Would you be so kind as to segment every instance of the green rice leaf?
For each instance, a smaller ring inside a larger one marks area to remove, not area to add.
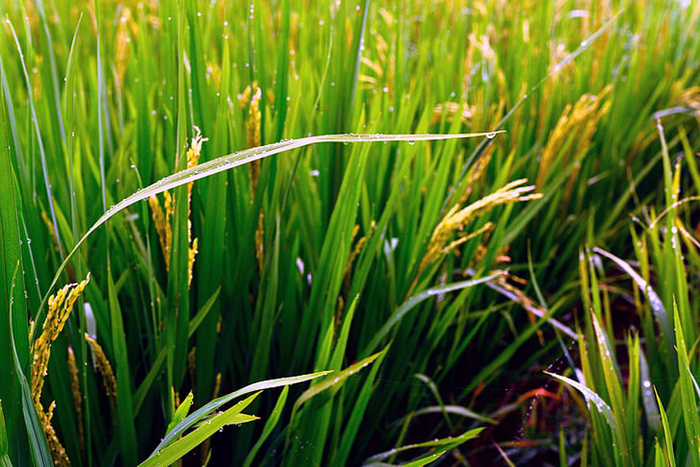
[[[669,424],[668,418],[655,387],[654,391],[659,410],[663,437],[661,446],[658,444],[658,440],[657,438],[656,450],[657,456],[661,455],[664,463],[662,465],[670,467],[676,467],[673,443],[673,434]]]
[[[592,403],[598,412],[602,414],[610,427],[611,427],[615,433],[618,429],[615,417],[609,405],[596,393],[584,385],[578,382],[564,376],[545,371],[543,372],[571,386],[581,392],[589,404]]]
[[[255,457],[262,445],[267,439],[277,425],[283,412],[287,399],[289,390],[289,386],[284,386],[276,403],[270,415],[265,424],[262,432],[253,446],[248,453],[244,462],[244,466],[250,466],[255,459]]]
[[[380,345],[382,341],[401,320],[405,315],[423,301],[435,296],[489,282],[501,276],[503,272],[498,272],[481,278],[465,281],[457,282],[448,285],[435,287],[426,290],[414,295],[406,300],[391,316],[377,333],[363,351],[362,354],[370,353]]]
[[[192,337],[203,320],[207,317],[208,313],[212,310],[213,306],[220,294],[221,287],[216,289],[216,290],[200,309],[194,317],[190,320],[189,324],[189,328],[188,337]]]
[[[676,339],[678,347],[678,355],[679,383],[680,387],[683,411],[683,417],[689,448],[689,458],[691,466],[696,467],[700,466],[700,420],[698,416],[698,408],[696,396],[694,389],[692,372],[691,372],[683,329],[683,324],[680,319],[678,309],[674,300],[674,316]]]
[[[658,295],[642,276],[633,269],[627,262],[616,256],[598,247],[594,247],[593,251],[612,260],[632,278],[639,288],[642,293],[646,296],[651,307],[657,322],[662,330],[663,335],[668,341],[670,346],[674,346],[675,342],[674,335],[670,320],[665,308],[661,300]]]
[[[322,392],[330,388],[343,383],[346,379],[360,371],[374,362],[379,357],[387,350],[382,350],[358,362],[339,372],[333,374],[333,375],[318,383],[313,385],[300,396],[295,403],[294,408],[295,412],[307,401]]]
[[[426,442],[406,445],[383,452],[379,453],[368,458],[363,464],[366,465],[374,463],[408,450],[426,448],[441,447],[440,452],[445,453],[457,447],[467,441],[476,438],[485,428],[474,428],[466,432],[459,436],[444,438]],[[425,460],[426,459],[422,457],[411,462],[417,462]],[[416,465],[424,465],[426,464],[417,463]]]
[[[226,395],[213,400],[191,414],[170,431],[156,448],[152,454],[153,455],[171,444],[189,428],[194,425],[214,411],[226,404],[237,398],[252,392],[305,382],[329,374],[328,370],[316,373],[292,377],[267,380],[251,384],[243,388]]]
[[[236,167],[280,153],[319,143],[392,142],[438,141],[440,140],[479,137],[492,137],[497,133],[503,133],[504,131],[496,132],[443,135],[433,134],[412,135],[408,134],[369,134],[323,135],[283,141],[234,153],[211,160],[190,168],[182,170],[160,180],[145,188],[141,189],[109,208],[90,228],[80,239],[58,268],[37,312],[36,322],[42,322],[45,307],[50,293],[56,286],[60,280],[60,276],[87,238],[108,220],[126,208],[157,194],[164,192]]]
[[[213,416],[209,418],[191,433],[169,444],[165,447],[156,451],[146,460],[138,466],[143,467],[168,466],[188,453],[225,426],[232,424],[241,424],[256,420],[258,417],[242,414],[241,411],[248,407],[261,392],[260,391],[239,402],[224,412]]]
[[[193,402],[194,398],[193,394],[191,391],[184,400],[180,404],[174,413],[173,417],[166,430],[166,434],[168,433],[183,420],[185,419],[188,414]]]

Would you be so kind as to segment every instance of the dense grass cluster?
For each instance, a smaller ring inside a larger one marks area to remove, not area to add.
[[[181,459],[235,465],[452,465],[531,464],[568,465],[700,465],[700,281],[700,173],[696,159],[700,150],[700,2],[668,0],[456,1],[125,1],[7,0],[0,4],[0,223],[0,464],[167,465]]]

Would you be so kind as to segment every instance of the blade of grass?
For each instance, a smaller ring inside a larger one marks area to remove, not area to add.
[[[251,465],[255,459],[255,457],[263,444],[265,442],[279,422],[281,416],[287,400],[289,390],[289,386],[284,386],[280,395],[270,415],[265,424],[262,432],[253,446],[248,453],[244,462],[244,467],[247,467]]]
[[[70,261],[90,235],[108,220],[126,208],[140,201],[146,200],[151,196],[230,169],[257,160],[287,151],[318,143],[330,142],[332,143],[410,141],[430,141],[455,138],[485,137],[493,133],[470,133],[468,134],[442,135],[427,134],[421,135],[385,135],[381,134],[359,135],[323,135],[284,141],[242,151],[217,158],[194,167],[177,172],[156,182],[145,188],[141,189],[109,208],[88,230],[75,245],[59,267],[36,315],[36,321],[40,323],[43,319],[43,310],[48,300],[48,295],[58,283],[60,276]]]
[[[686,435],[689,446],[689,457],[690,465],[694,467],[700,466],[700,421],[698,418],[698,409],[696,395],[694,390],[692,373],[690,367],[684,334],[683,327],[676,302],[674,300],[674,320],[675,326],[674,330],[677,344],[678,357],[679,381],[682,402],[683,414],[683,420],[686,431]]]
[[[212,309],[214,304],[217,300],[219,296],[221,291],[221,287],[216,289],[216,290],[190,321],[189,326],[188,337],[192,337],[201,323],[207,316]]]
[[[544,373],[557,379],[575,388],[583,394],[587,402],[592,403],[595,407],[605,418],[610,427],[617,433],[618,429],[614,414],[609,405],[597,394],[584,385],[578,382],[564,376],[544,371]]]
[[[339,372],[333,374],[333,377],[329,377],[322,381],[313,385],[300,396],[295,403],[294,408],[294,413],[307,401],[319,394],[341,383],[346,379],[373,363],[378,358],[384,354],[385,350],[382,350],[358,362]]]
[[[358,395],[344,429],[336,457],[333,459],[332,464],[337,465],[346,465],[351,452],[356,443],[357,435],[371,397],[375,388],[377,375],[388,352],[390,347],[387,346],[384,351],[374,363]]]
[[[60,239],[58,223],[55,210],[54,201],[49,174],[47,158],[42,140],[42,134],[39,127],[39,120],[36,113],[33,95],[29,91],[28,101],[31,114],[37,144],[39,151],[44,182],[52,222],[61,258],[63,254],[62,244]],[[23,52],[16,33],[11,21],[6,23],[8,24],[12,33],[18,53],[20,58],[21,68],[24,74],[25,84],[28,90],[32,89],[31,81],[28,74]]]
[[[382,341],[401,320],[406,314],[419,304],[429,298],[442,294],[481,284],[487,283],[501,276],[503,272],[498,272],[485,277],[432,288],[416,294],[405,301],[391,316],[374,336],[370,342],[363,350],[362,355],[369,354],[379,346]]]
[[[146,460],[139,465],[140,467],[163,466],[170,465],[188,453],[225,426],[232,424],[240,424],[250,422],[259,418],[240,413],[263,391],[259,391],[220,414],[217,414],[203,422],[197,429],[154,453]]]
[[[27,448],[26,433],[21,425],[22,399],[23,389],[13,382],[19,377],[13,357],[16,353],[19,359],[17,364],[27,372],[29,368],[29,343],[25,337],[28,333],[26,318],[26,305],[24,295],[19,289],[25,290],[24,276],[15,277],[16,268],[20,267],[21,255],[21,244],[19,224],[21,212],[17,209],[21,205],[14,176],[12,147],[10,137],[14,121],[8,119],[6,112],[6,101],[9,97],[2,88],[0,94],[0,197],[3,201],[0,205],[0,267],[0,318],[5,325],[0,325],[0,379],[13,383],[0,385],[0,399],[5,402],[8,430],[12,434],[12,443],[9,449],[10,454],[18,463],[27,461],[23,453]],[[18,319],[13,320],[13,304],[15,310],[19,310]],[[0,73],[5,73],[0,59]],[[16,341],[12,333],[20,337]]]
[[[268,380],[254,383],[231,393],[213,400],[203,406],[188,416],[171,431],[165,437],[151,455],[155,455],[157,451],[162,450],[173,442],[189,428],[204,418],[213,411],[237,398],[252,392],[305,382],[328,374],[329,372],[324,371],[306,375]]]
[[[408,450],[425,448],[442,447],[441,452],[447,452],[472,439],[476,438],[485,428],[475,428],[464,433],[458,436],[446,438],[420,443],[406,445],[374,455],[365,460],[365,464],[376,462],[387,458]],[[426,459],[420,457],[412,462],[418,462]],[[418,463],[417,465],[426,465]]]
[[[670,320],[662,301],[652,287],[646,282],[642,276],[638,273],[626,262],[620,258],[598,247],[594,247],[593,251],[612,260],[632,278],[641,291],[647,298],[651,306],[658,324],[662,330],[662,334],[666,339],[671,347],[675,346],[675,342],[674,335]]]
[[[663,436],[662,442],[661,446],[656,445],[656,449],[657,455],[661,454],[665,465],[669,467],[676,467],[673,444],[673,436],[665,410],[657,392],[654,387],[654,391],[659,410]]]

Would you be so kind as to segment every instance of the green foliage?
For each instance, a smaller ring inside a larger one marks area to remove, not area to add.
[[[630,263],[598,247],[585,254],[581,261],[583,303],[592,311],[586,315],[584,335],[579,340],[582,370],[576,370],[578,381],[558,375],[551,375],[583,393],[589,405],[590,411],[594,464],[614,459],[616,465],[647,465],[652,462],[656,465],[697,465],[700,460],[698,427],[700,422],[696,377],[698,373],[697,344],[700,340],[700,315],[690,305],[697,291],[690,287],[684,248],[690,258],[696,255],[698,245],[684,228],[685,222],[677,210],[680,194],[681,166],[678,162],[672,169],[663,127],[659,124],[664,190],[662,206],[667,206],[658,216],[652,211],[641,236],[632,231],[636,244],[635,252],[642,272],[637,271]],[[611,260],[635,283],[634,302],[640,313],[640,330],[619,341],[614,340],[615,332],[612,326],[615,320],[603,281],[602,256]],[[657,284],[652,286],[651,274],[658,274]],[[623,367],[619,361],[625,357],[628,363]],[[641,421],[642,410],[646,417],[646,424]],[[693,348],[689,349],[686,342],[693,342]],[[639,344],[643,336],[644,348]]]
[[[638,2],[368,1],[319,2],[279,1],[42,2],[1,3],[0,59],[0,357],[0,431],[0,464],[47,463],[50,450],[31,395],[32,347],[47,316],[49,297],[63,284],[93,278],[54,345],[41,401],[56,404],[52,424],[73,465],[166,465],[180,459],[254,465],[323,465],[530,462],[637,465],[700,465],[698,271],[700,260],[696,206],[700,193],[698,106],[700,102],[700,2],[653,0]],[[84,337],[86,333],[101,345],[117,389],[106,395],[107,376]],[[516,416],[524,432],[501,434]]]

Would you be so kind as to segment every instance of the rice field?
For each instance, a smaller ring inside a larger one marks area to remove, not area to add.
[[[0,41],[0,465],[408,465],[700,466],[700,168],[700,2],[689,0],[424,1],[416,0],[132,1],[1,0]]]

